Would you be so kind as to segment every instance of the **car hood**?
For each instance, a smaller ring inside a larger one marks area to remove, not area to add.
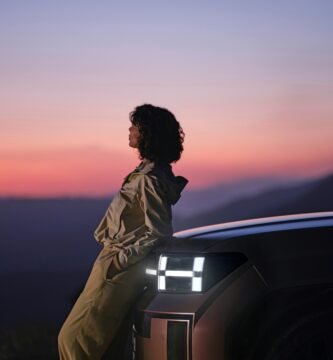
[[[162,246],[157,249],[155,253],[177,252],[182,253],[188,253],[205,252],[211,247],[216,244],[216,240],[212,239],[202,239],[184,238],[172,237]]]

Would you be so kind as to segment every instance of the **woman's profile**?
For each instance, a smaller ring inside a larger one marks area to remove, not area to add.
[[[130,309],[135,303],[144,285],[144,261],[149,252],[166,242],[173,235],[171,206],[179,200],[181,193],[188,181],[185,177],[174,175],[170,164],[179,160],[183,149],[184,133],[179,123],[169,110],[148,104],[144,104],[135,108],[130,114],[129,146],[137,149],[141,163],[126,176],[119,192],[115,195],[95,231],[94,236],[103,247],[95,261],[92,269],[84,288],[64,323],[58,337],[59,360],[71,360],[100,359],[112,343]]]

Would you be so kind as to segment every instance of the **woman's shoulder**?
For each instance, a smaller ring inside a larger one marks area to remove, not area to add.
[[[159,172],[158,167],[154,162],[142,161],[136,168],[125,177],[122,186],[137,186],[142,182],[148,181],[152,179],[156,178]]]
[[[178,200],[182,191],[183,191],[189,180],[182,176],[175,176],[173,172],[170,164],[157,164],[152,162],[145,165],[142,170],[142,174],[146,176],[141,177],[141,184],[151,189],[155,188],[155,190],[165,194],[171,204],[175,204]]]
[[[166,166],[149,161],[143,161],[130,173],[126,176],[122,185],[122,188],[136,188],[138,189],[159,187],[163,189],[165,180],[170,176],[173,177],[170,165]]]
[[[151,161],[143,161],[137,168],[126,177],[123,186],[124,190],[133,191],[144,193],[159,194],[159,196],[167,198],[168,202],[175,204],[180,197],[180,194],[188,182],[186,178],[174,175],[170,164],[157,164]]]

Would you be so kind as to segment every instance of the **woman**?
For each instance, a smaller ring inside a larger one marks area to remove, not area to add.
[[[184,133],[180,125],[172,113],[166,109],[145,104],[135,108],[130,114],[131,127],[129,129],[129,146],[138,149],[139,157],[142,161],[136,169],[126,176],[120,190],[114,197],[94,234],[95,238],[103,247],[95,262],[84,289],[77,300],[59,333],[58,344],[60,360],[71,360],[100,359],[113,340],[130,309],[134,304],[144,285],[144,260],[148,253],[165,242],[173,234],[171,205],[176,203],[188,180],[181,176],[174,177],[170,163],[178,161],[183,150]]]

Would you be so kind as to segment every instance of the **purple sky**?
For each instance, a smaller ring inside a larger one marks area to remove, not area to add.
[[[123,178],[138,162],[136,154],[128,148],[128,114],[136,105],[147,102],[166,107],[173,111],[185,130],[186,138],[183,158],[175,167],[178,173],[190,178],[189,189],[248,176],[286,174],[304,176],[324,173],[333,169],[333,98],[333,3],[329,1],[157,1],[20,1],[13,0],[0,2],[0,69],[1,73],[0,100],[1,139],[0,146],[0,195],[32,195],[101,194],[116,190]]]

